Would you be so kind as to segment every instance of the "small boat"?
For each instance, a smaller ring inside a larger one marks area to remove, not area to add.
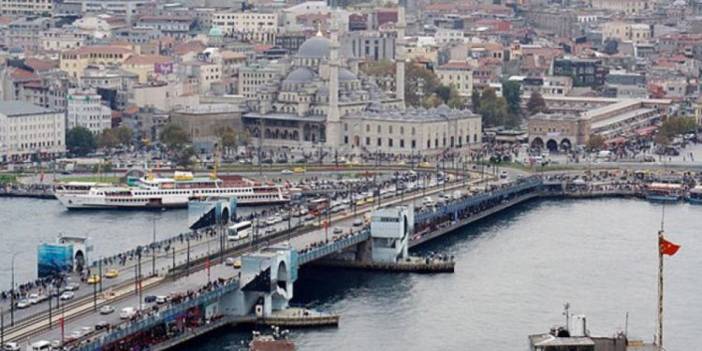
[[[702,204],[702,185],[698,185],[693,188],[688,192],[687,201],[692,204]]]
[[[681,184],[673,183],[651,183],[646,185],[645,192],[645,196],[647,200],[655,202],[675,202],[679,201],[682,197],[683,192],[683,188]]]

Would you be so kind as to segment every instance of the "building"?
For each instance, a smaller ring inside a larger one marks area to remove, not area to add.
[[[28,160],[34,157],[45,159],[49,159],[65,154],[65,117],[63,113],[54,111],[25,102],[16,101],[0,101],[0,161],[5,162]]]
[[[651,25],[640,23],[632,23],[617,21],[604,23],[602,26],[602,31],[604,39],[616,39],[620,41],[631,41],[635,43],[648,42],[653,38],[653,29]]]
[[[451,61],[435,69],[435,73],[443,85],[451,86],[455,88],[461,96],[470,96],[473,91],[473,67],[470,63],[463,61]]]
[[[186,106],[172,112],[170,116],[171,121],[185,130],[196,145],[199,144],[203,148],[209,149],[218,142],[220,134],[223,130],[230,128],[236,131],[242,131],[241,116],[243,111],[238,105],[224,104],[201,104],[193,106]]]
[[[62,52],[60,58],[60,69],[68,73],[70,77],[78,78],[82,77],[85,68],[91,65],[120,65],[128,58],[132,55],[132,50],[119,46],[87,46],[72,50]]]
[[[567,58],[561,58],[553,60],[553,65],[552,74],[556,76],[564,76],[571,77],[573,82],[573,87],[596,87],[604,85],[608,69],[604,67],[601,60],[593,59]]]
[[[393,60],[395,56],[395,32],[365,31],[351,31],[344,34],[341,41],[341,52],[346,53],[350,53],[351,57],[364,60],[378,61],[387,60]]]
[[[16,48],[25,51],[35,52],[42,48],[42,32],[49,29],[52,21],[48,18],[41,17],[37,18],[21,18],[11,22],[8,26],[8,31],[6,39],[7,45],[11,48]]]
[[[78,48],[84,45],[87,40],[91,37],[91,33],[75,29],[51,28],[41,32],[41,46],[44,51],[55,52],[74,49]]]
[[[648,0],[591,0],[590,2],[593,8],[609,10],[629,14],[636,14],[651,8]]]
[[[528,123],[529,142],[533,148],[546,148],[552,151],[569,150],[576,145],[585,145],[591,135],[596,134],[609,139],[621,136],[625,137],[635,134],[637,130],[648,127],[659,121],[666,116],[671,105],[671,100],[663,99],[634,99],[559,97],[543,96],[550,113],[539,113],[530,117]]]
[[[243,40],[264,43],[275,43],[278,26],[278,13],[242,12],[217,12],[212,15],[212,25],[218,27],[226,36],[233,36]]]
[[[148,79],[153,77],[158,73],[165,72],[172,73],[174,69],[173,67],[174,63],[172,58],[166,56],[156,55],[133,55],[126,59],[122,65],[122,68],[127,71],[136,74],[138,77],[138,82],[141,84],[146,83]],[[157,73],[157,68],[159,69]]]
[[[83,127],[89,130],[95,135],[99,135],[103,130],[111,128],[112,109],[102,104],[100,95],[96,93],[96,90],[87,90],[71,89],[67,96],[66,127],[69,130],[76,127]]]
[[[256,99],[258,90],[264,86],[273,84],[279,81],[283,77],[286,68],[282,65],[273,64],[263,60],[262,62],[258,62],[239,68],[238,73],[238,84],[237,93],[248,99]]]
[[[194,17],[188,16],[140,16],[137,22],[138,27],[154,29],[160,31],[163,35],[177,39],[183,39],[189,36],[190,32],[194,25]]]
[[[106,14],[113,15],[124,18],[128,23],[132,23],[133,19],[137,16],[140,8],[151,3],[151,0],[81,0],[82,6],[81,12],[84,14],[101,15]]]
[[[26,16],[36,15],[42,16],[51,14],[53,8],[54,0],[37,0],[33,1],[17,0],[3,0],[0,4],[0,14],[4,15],[21,16],[25,15]]]

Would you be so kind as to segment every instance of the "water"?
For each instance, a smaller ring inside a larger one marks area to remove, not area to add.
[[[569,201],[536,201],[521,206],[425,246],[421,250],[447,253],[456,257],[456,273],[435,275],[390,274],[337,270],[303,270],[296,286],[296,304],[342,314],[340,328],[296,331],[294,337],[299,350],[431,350],[475,349],[496,350],[522,350],[526,348],[527,335],[546,331],[563,320],[561,314],[563,302],[571,302],[571,312],[587,314],[589,328],[594,335],[609,335],[624,328],[626,311],[630,313],[629,334],[650,341],[655,330],[657,247],[656,232],[660,225],[661,206],[637,200],[608,199]],[[96,228],[90,235],[97,253],[108,254],[151,240],[151,218],[157,216],[158,237],[185,230],[187,211],[150,212],[65,212],[56,201],[0,200],[3,246],[0,251],[18,251],[19,272],[29,277],[36,270],[35,247],[39,241],[53,241],[57,231],[80,234]],[[666,207],[666,229],[669,239],[683,245],[676,257],[666,257],[666,345],[668,350],[688,350],[701,342],[702,301],[700,297],[702,257],[702,236],[697,232],[702,224],[702,207],[679,204]],[[234,349],[250,334],[245,331],[226,331],[191,345],[187,349],[208,350]],[[0,254],[0,282],[7,286],[10,256]]]

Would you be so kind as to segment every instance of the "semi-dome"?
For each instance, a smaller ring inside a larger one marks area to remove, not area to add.
[[[308,58],[324,58],[329,56],[330,48],[330,40],[324,37],[320,36],[316,36],[306,40],[298,49],[297,57]]]
[[[212,26],[209,32],[209,36],[214,37],[219,37],[223,36],[223,32],[222,31],[219,27],[215,25],[216,26]]]
[[[284,81],[284,82],[289,83],[301,83],[312,82],[315,78],[315,73],[309,69],[304,67],[299,67],[288,74]]]
[[[357,79],[356,75],[348,69],[342,68],[339,70],[339,80],[342,81],[354,80]]]

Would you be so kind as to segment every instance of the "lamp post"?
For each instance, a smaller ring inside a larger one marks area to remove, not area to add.
[[[15,257],[20,253],[16,252],[12,254],[11,263],[11,326],[14,326],[14,321],[15,297],[14,299],[15,293],[15,282],[14,267]]]

